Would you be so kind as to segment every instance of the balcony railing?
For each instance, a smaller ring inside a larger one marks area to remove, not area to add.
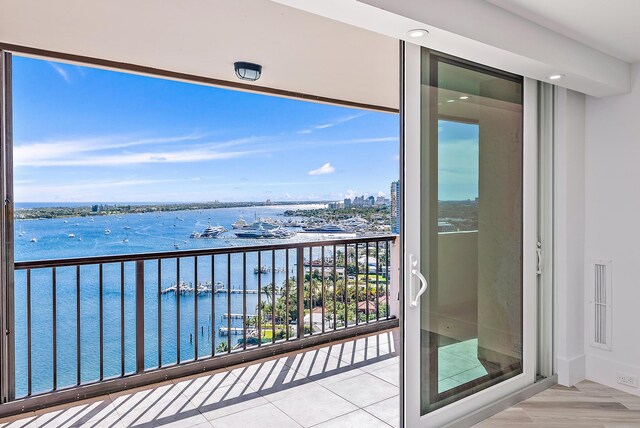
[[[325,241],[37,261],[15,262],[15,376],[13,380],[16,400],[22,402],[21,410],[108,392],[259,358],[398,325],[391,307],[392,267],[394,235]]]

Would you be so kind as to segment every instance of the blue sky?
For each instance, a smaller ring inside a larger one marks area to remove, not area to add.
[[[438,123],[438,137],[439,141],[438,154],[438,192],[440,200],[461,200],[474,199],[478,197],[479,157],[479,125],[474,123],[466,123],[441,120]]]
[[[322,200],[329,200],[362,194],[389,195],[390,182],[398,178],[398,119],[395,115],[266,96],[15,56],[13,63],[15,197],[17,202],[147,201],[199,201]]]
[[[390,183],[399,177],[398,115],[267,96],[15,56],[13,63],[15,202],[135,202],[190,201],[337,200],[358,195],[389,195]],[[478,125],[439,121],[439,200],[475,199],[478,193]]]

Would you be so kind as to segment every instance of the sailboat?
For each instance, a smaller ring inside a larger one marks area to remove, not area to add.
[[[175,236],[176,232],[176,228],[175,219],[173,224],[174,228],[174,236],[173,245],[175,250],[179,249],[179,245],[177,244]]]

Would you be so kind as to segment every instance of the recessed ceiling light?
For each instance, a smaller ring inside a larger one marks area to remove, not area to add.
[[[446,103],[452,103],[456,101],[452,99],[451,99],[446,101],[448,102]]]
[[[551,80],[558,80],[565,76],[562,74],[552,74],[554,75],[550,75],[549,78]]]
[[[408,36],[412,38],[417,38],[425,36],[430,33],[429,32],[429,31],[425,29],[414,29],[407,32]]]
[[[459,98],[460,100],[464,100],[469,99],[469,96],[460,96]]]

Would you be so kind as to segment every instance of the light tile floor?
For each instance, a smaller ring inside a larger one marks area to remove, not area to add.
[[[151,427],[242,428],[263,427],[267,428],[310,427],[397,427],[399,423],[399,363],[397,354],[398,332],[394,330],[369,336],[216,371],[153,385],[2,420],[0,427]],[[613,428],[640,427],[640,398],[587,381],[570,388],[556,386],[481,423],[476,427],[547,427],[551,428],[574,427]],[[459,356],[464,354],[461,349],[449,348],[442,356],[453,350]],[[472,348],[472,344],[460,345]]]
[[[399,339],[397,329],[357,339],[320,347],[204,374],[176,380],[45,410],[0,421],[0,427],[199,427],[240,427],[244,428],[255,427],[397,427],[399,423],[399,363],[396,351]]]
[[[477,357],[477,338],[468,340],[440,347],[438,350],[438,388],[439,392],[443,392],[483,376],[487,375],[487,371]]]

